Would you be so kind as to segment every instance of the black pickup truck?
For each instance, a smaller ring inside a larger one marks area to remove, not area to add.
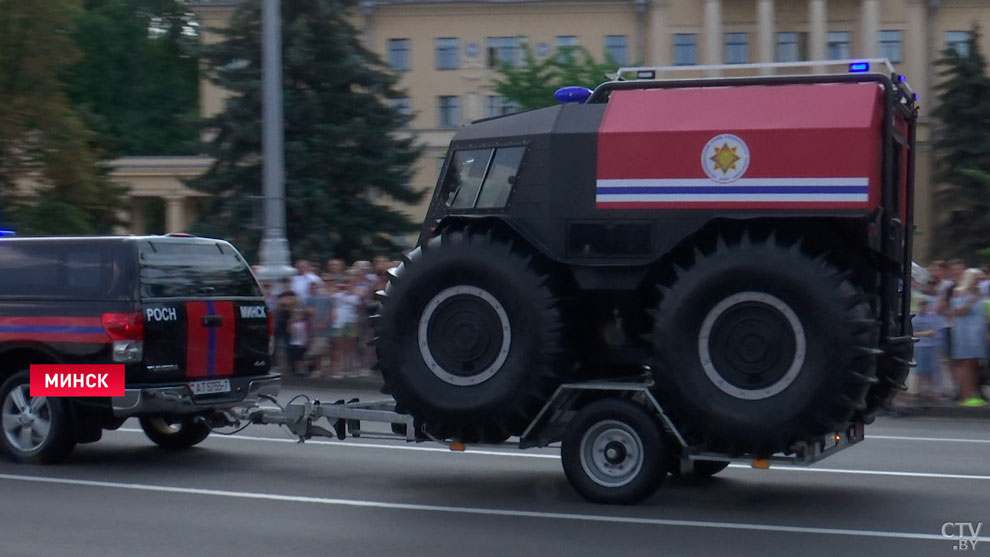
[[[277,395],[281,379],[270,371],[271,318],[256,278],[238,251],[226,241],[177,235],[138,237],[38,238],[0,238],[0,451],[21,462],[52,462],[66,458],[77,443],[97,442],[105,429],[118,428],[128,417],[138,417],[147,436],[161,447],[188,448],[204,440],[214,424],[223,423],[223,412],[234,407],[255,405],[262,394]],[[29,367],[33,364],[124,364],[126,394],[121,397],[30,397]]]

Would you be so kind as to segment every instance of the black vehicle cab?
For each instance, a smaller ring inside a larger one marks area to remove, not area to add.
[[[0,247],[0,449],[19,461],[52,461],[66,456],[77,442],[97,441],[103,429],[118,427],[127,417],[139,417],[148,436],[159,445],[174,448],[187,447],[203,441],[223,410],[256,404],[261,394],[277,394],[281,378],[270,371],[271,319],[258,283],[240,253],[226,241],[182,236],[150,236],[146,237],[1,238]],[[32,364],[123,364],[125,369],[125,396],[31,399],[28,370]]]

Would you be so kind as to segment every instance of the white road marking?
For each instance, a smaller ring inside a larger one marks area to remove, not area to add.
[[[916,437],[904,436],[871,435],[867,433],[866,438],[868,440],[887,440],[908,441],[931,442],[973,443],[976,444],[990,444],[990,440],[986,439],[945,438]]]
[[[398,445],[344,441],[307,440],[305,444],[312,444],[338,447],[449,453],[458,453],[488,456],[552,459],[560,460],[559,454],[473,449],[462,451],[452,451],[448,448],[407,445]],[[860,475],[968,480],[990,481],[990,475],[984,475],[922,472],[828,468],[773,464],[771,470],[816,473]],[[298,444],[294,439],[273,438],[239,435],[232,436],[214,435],[210,439],[222,439],[248,441]],[[751,469],[750,465],[742,463],[732,463],[729,467],[739,469]],[[116,431],[144,433],[140,429],[121,428]]]
[[[548,519],[642,525],[689,527],[791,533],[945,541],[949,539],[939,534],[874,530],[866,530],[757,524],[731,522],[686,520],[549,512],[488,508],[398,503],[378,501],[302,496],[249,492],[84,480],[52,477],[0,474],[0,480],[42,483],[155,492],[308,504],[400,510],[524,518]],[[966,538],[978,542],[990,542],[990,537]]]

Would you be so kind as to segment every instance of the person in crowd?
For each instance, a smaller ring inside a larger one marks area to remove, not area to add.
[[[979,396],[979,361],[987,356],[987,326],[985,311],[979,291],[979,280],[982,274],[979,269],[967,269],[961,275],[957,285],[953,291],[949,306],[953,320],[950,351],[953,364],[953,371],[959,391],[959,401],[961,405],[974,407],[987,405],[987,401]]]
[[[334,284],[345,281],[347,280],[346,269],[346,264],[344,260],[337,258],[328,260],[327,265],[327,270]]]
[[[291,313],[290,320],[288,326],[289,343],[288,350],[288,368],[290,372],[296,375],[304,375],[306,374],[302,366],[308,341],[308,329],[307,314],[306,310],[301,307],[296,307]]]
[[[280,290],[275,299],[274,319],[276,347],[276,360],[280,365],[288,363],[289,329],[289,323],[293,312],[299,305],[298,299],[291,287],[291,279],[286,278],[281,281]]]
[[[356,355],[358,312],[361,305],[360,288],[354,275],[347,281],[337,284],[336,292],[332,295],[333,303],[333,322],[332,355],[333,376],[338,378],[354,374],[356,363]]]
[[[935,296],[923,296],[919,302],[919,312],[913,317],[912,322],[914,334],[920,340],[916,343],[914,357],[917,365],[914,369],[918,383],[919,401],[932,400],[940,393],[940,358],[942,350],[942,331],[947,325],[943,317],[934,311],[935,301]],[[931,282],[933,288],[937,284],[936,279]]]
[[[292,278],[292,289],[295,292],[301,303],[305,304],[310,294],[310,284],[314,282],[322,282],[319,276],[313,272],[312,266],[308,260],[301,259],[296,261],[296,269],[299,274]]]
[[[322,282],[310,282],[311,293],[306,305],[309,319],[309,343],[305,357],[311,374],[317,377],[323,376],[325,358],[329,355],[332,332],[332,300],[326,284]]]

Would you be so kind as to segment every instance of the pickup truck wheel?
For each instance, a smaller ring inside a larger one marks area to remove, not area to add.
[[[547,277],[537,270],[527,252],[492,235],[467,229],[442,232],[441,236],[411,252],[393,274],[385,291],[379,293],[382,303],[376,323],[376,347],[386,392],[394,395],[397,411],[412,414],[433,437],[469,442],[497,443],[521,433],[559,384],[561,375],[566,372],[560,304],[547,285]]]
[[[64,401],[47,397],[30,397],[30,373],[25,369],[8,378],[0,388],[0,447],[15,461],[26,463],[52,463],[64,460],[71,453],[76,443],[68,418],[69,414]]]
[[[675,269],[676,281],[668,287],[661,287],[662,298],[655,317],[653,338],[658,397],[691,443],[731,454],[754,453],[764,456],[789,448],[793,443],[841,429],[856,413],[865,410],[867,390],[877,381],[878,329],[867,297],[848,280],[848,276],[824,261],[804,254],[798,245],[780,246],[772,238],[752,243],[747,235],[737,244],[728,246],[720,239],[711,254],[696,252],[694,264],[686,269]]]
[[[163,448],[174,450],[179,450],[188,448],[198,444],[207,438],[211,430],[208,424],[198,421],[192,416],[175,417],[159,416],[144,416],[139,418],[142,429],[151,441]]]
[[[562,465],[566,476],[575,490],[590,501],[609,504],[633,504],[646,499],[659,488],[667,473],[665,465],[667,449],[661,434],[661,427],[655,418],[639,404],[620,399],[605,399],[590,404],[579,412],[568,427],[562,440],[561,451]]]

